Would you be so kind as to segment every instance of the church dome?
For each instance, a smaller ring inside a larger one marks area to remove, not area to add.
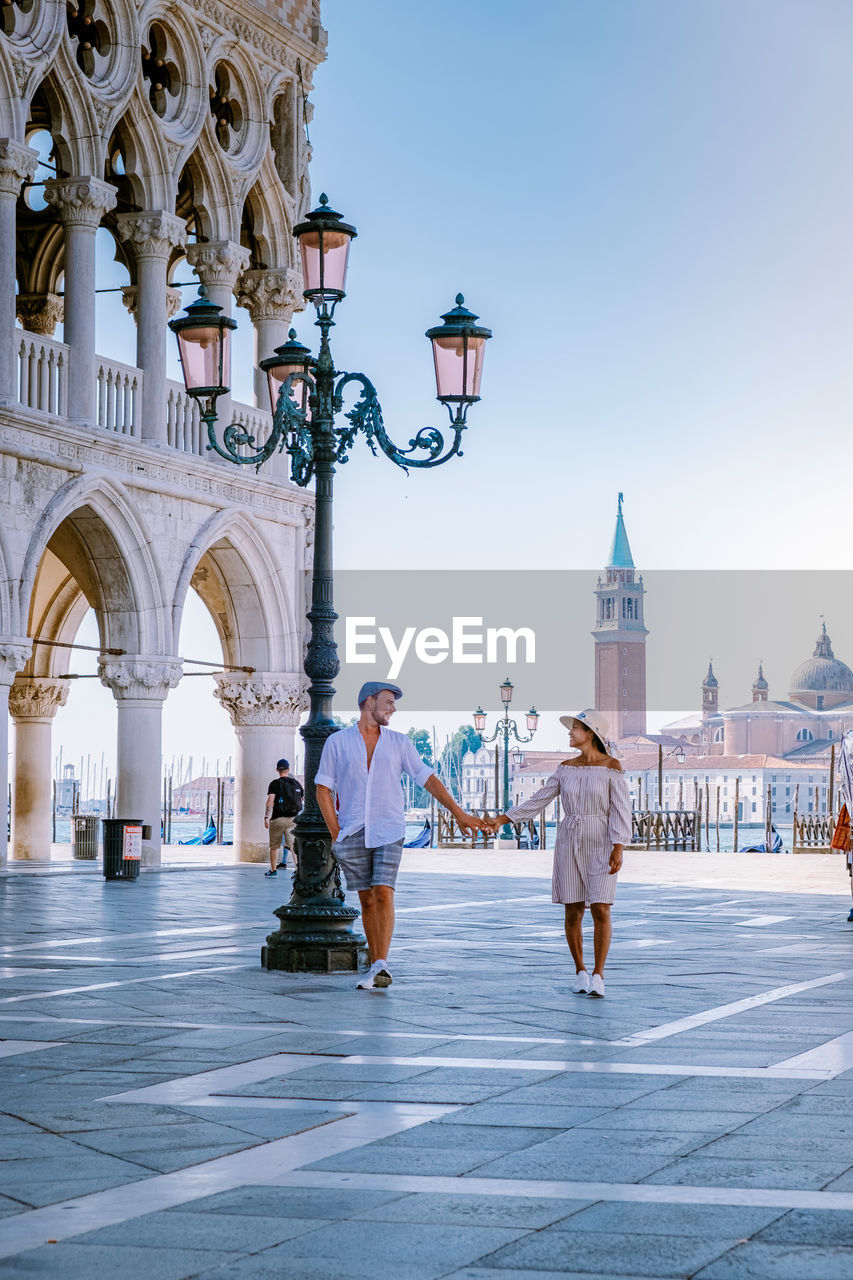
[[[836,692],[853,694],[853,671],[834,655],[824,622],[812,657],[799,665],[793,673],[789,693],[793,697],[800,693],[813,693]]]

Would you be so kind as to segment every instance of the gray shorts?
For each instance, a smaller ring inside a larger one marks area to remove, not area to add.
[[[366,848],[364,842],[364,827],[333,844],[333,852],[345,876],[347,889],[353,891],[367,890],[377,885],[394,887],[402,855],[403,839],[371,849]]]

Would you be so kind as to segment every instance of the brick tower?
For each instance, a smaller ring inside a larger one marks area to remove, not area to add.
[[[644,625],[643,604],[644,589],[642,576],[637,577],[622,513],[623,494],[619,492],[616,525],[609,560],[603,579],[599,577],[596,588],[597,617],[593,635],[595,643],[595,706],[608,717],[612,737],[617,740],[646,733],[646,672],[645,645],[647,630]]]

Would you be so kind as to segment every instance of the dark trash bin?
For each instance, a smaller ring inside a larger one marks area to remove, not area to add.
[[[143,829],[141,820],[114,818],[103,819],[103,868],[105,880],[135,880],[139,874]]]
[[[100,820],[97,815],[78,815],[74,816],[72,823],[72,855],[74,859],[83,860],[96,860],[98,853]]]

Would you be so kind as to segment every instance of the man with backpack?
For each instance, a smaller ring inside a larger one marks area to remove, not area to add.
[[[293,852],[293,829],[295,820],[303,805],[304,792],[299,782],[289,775],[289,761],[281,758],[277,763],[278,777],[270,782],[267,795],[264,821],[269,833],[270,870],[264,873],[267,877],[276,876],[278,868],[287,868],[287,851]],[[284,840],[284,852],[282,861],[277,860]]]

